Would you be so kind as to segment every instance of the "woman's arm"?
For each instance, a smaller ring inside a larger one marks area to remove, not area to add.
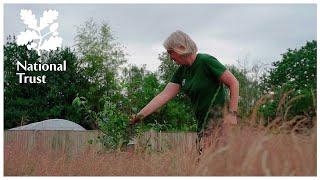
[[[239,85],[238,81],[230,71],[227,70],[221,75],[220,80],[221,81],[229,87],[230,92],[230,96],[229,111],[236,111],[238,110],[239,92]]]
[[[133,121],[137,121],[149,115],[159,108],[165,104],[179,93],[180,89],[180,85],[175,83],[171,83],[171,82],[166,85],[165,89],[150,101],[137,115],[139,117],[138,119],[134,118]]]

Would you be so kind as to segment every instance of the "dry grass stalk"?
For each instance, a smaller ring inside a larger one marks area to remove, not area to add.
[[[286,121],[287,120],[287,116],[288,112],[292,106],[291,104],[295,101],[302,98],[303,96],[304,98],[304,95],[301,95],[294,97],[291,99],[290,100],[287,104],[286,102],[286,105],[287,109],[286,107],[285,112],[283,120]]]
[[[295,131],[281,131],[277,134],[269,133],[268,128],[257,128],[253,126],[244,125],[240,125],[229,129],[228,137],[224,139],[227,141],[221,144],[221,138],[220,128],[216,128],[211,140],[211,146],[204,151],[199,160],[199,156],[194,144],[184,143],[174,145],[168,148],[163,148],[162,151],[151,150],[153,149],[137,151],[133,154],[129,154],[125,152],[99,152],[95,149],[91,148],[86,151],[70,156],[66,150],[60,149],[53,149],[47,146],[42,146],[43,142],[36,142],[41,144],[32,149],[22,149],[22,144],[27,142],[12,142],[4,146],[4,175],[7,176],[173,176],[210,176],[258,176],[267,175],[284,176],[292,175],[307,176],[315,176],[317,167],[316,160],[316,127],[303,134],[296,134]],[[297,131],[305,120],[303,115],[302,117],[296,117],[282,126],[293,126]],[[160,137],[162,143],[166,143],[164,132]],[[180,133],[175,136],[181,136]]]
[[[270,176],[272,175],[270,169],[269,169],[267,164],[268,152],[266,151],[264,151],[262,155],[262,159],[261,164],[263,171],[265,175]]]
[[[276,115],[278,116],[283,113],[281,113],[281,112],[284,107],[286,100],[287,96],[295,90],[290,90],[287,92],[283,93],[279,102],[278,106],[276,110]]]
[[[274,95],[272,94],[269,94],[262,96],[255,104],[253,108],[253,110],[251,114],[250,123],[251,125],[255,125],[256,124],[257,114],[258,111],[260,106],[264,104],[269,100],[274,98]]]

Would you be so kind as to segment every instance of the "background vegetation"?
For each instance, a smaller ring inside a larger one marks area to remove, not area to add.
[[[177,66],[169,57],[167,53],[160,53],[158,57],[161,62],[158,72],[149,72],[145,68],[132,65],[126,63],[126,53],[122,45],[117,43],[108,24],[97,24],[92,19],[79,26],[75,39],[76,47],[73,51],[68,47],[49,52],[45,52],[39,57],[35,50],[28,50],[26,46],[18,46],[15,41],[15,37],[8,37],[7,42],[4,46],[4,128],[7,129],[52,118],[61,118],[76,122],[87,129],[100,129],[107,135],[100,138],[102,142],[115,148],[115,145],[128,142],[127,127],[130,115],[136,113],[142,108],[157,94],[163,89],[172,76]],[[316,116],[316,57],[317,41],[311,41],[299,49],[288,49],[279,60],[275,60],[271,69],[264,71],[262,65],[255,65],[250,69],[240,66],[228,66],[229,70],[236,76],[240,83],[240,96],[239,109],[240,121],[244,121],[254,113],[254,123],[261,124],[267,126],[279,117],[277,121],[288,121],[297,116],[302,116],[307,119],[304,126],[313,127],[312,118]],[[158,131],[195,131],[196,123],[189,100],[181,92],[176,98],[147,118],[137,129],[142,132],[152,128]],[[16,61],[32,63],[38,62],[40,58],[43,63],[59,63],[63,60],[67,60],[67,72],[27,72],[26,75],[46,75],[48,84],[19,84],[16,72]],[[257,75],[264,72],[262,76]]]

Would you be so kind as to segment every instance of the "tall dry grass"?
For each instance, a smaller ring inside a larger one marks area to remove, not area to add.
[[[27,151],[20,150],[18,142],[13,142],[9,144],[5,144],[4,153],[4,175],[7,176],[217,176],[268,176],[272,175],[281,176],[316,176],[316,127],[305,133],[298,134],[293,131],[283,131],[283,127],[276,131],[271,131],[270,128],[258,127],[242,124],[231,129],[225,145],[220,143],[217,133],[212,139],[212,144],[200,157],[194,146],[187,146],[179,145],[160,151],[146,151],[139,147],[134,154],[129,154],[125,152],[116,152],[110,153],[99,152],[93,149],[71,156],[64,150],[59,151],[43,147]]]

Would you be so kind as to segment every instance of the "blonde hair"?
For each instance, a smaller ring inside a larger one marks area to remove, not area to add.
[[[166,50],[173,50],[179,54],[182,55],[196,54],[198,50],[198,49],[194,41],[185,33],[179,30],[178,30],[174,32],[165,40],[165,41],[163,45],[164,46]]]

